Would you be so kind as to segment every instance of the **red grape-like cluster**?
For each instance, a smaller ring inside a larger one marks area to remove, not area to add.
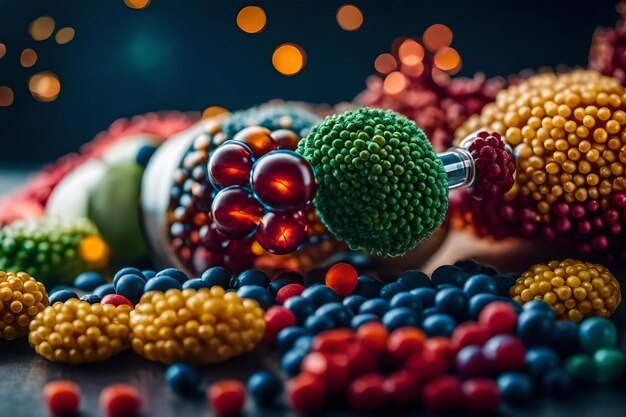
[[[594,33],[589,54],[589,68],[597,71],[603,74],[617,78],[623,84],[626,80],[626,21],[623,14],[614,28],[598,27]],[[620,8],[624,9],[623,1]],[[625,11],[618,8],[618,11],[623,12]]]
[[[166,112],[164,113],[151,113],[136,116],[130,119],[120,119],[114,122],[107,130],[100,133],[91,141],[82,146],[79,153],[73,153],[65,155],[52,164],[45,167],[25,185],[12,193],[0,198],[0,226],[7,224],[19,219],[43,216],[47,201],[52,191],[61,180],[73,170],[87,161],[100,156],[113,145],[131,136],[144,133],[152,134],[163,140],[176,133],[188,128],[198,117],[194,114],[175,112]]]
[[[511,152],[508,151],[504,142],[500,134],[496,132],[490,133],[486,131],[479,131],[469,144],[468,149],[475,163],[475,176],[476,180],[472,186],[471,193],[478,198],[492,198],[503,195],[510,190],[514,183],[515,160]]]
[[[211,213],[217,232],[230,239],[240,240],[254,235],[261,246],[272,254],[285,254],[293,252],[305,241],[308,224],[307,219],[303,209],[312,202],[317,190],[317,185],[312,168],[303,157],[288,149],[276,150],[280,147],[269,130],[261,127],[249,127],[236,134],[233,139],[219,146],[211,156],[208,162],[208,174],[213,186],[219,190],[212,203]]]

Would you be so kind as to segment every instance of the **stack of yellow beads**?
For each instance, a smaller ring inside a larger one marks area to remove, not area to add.
[[[29,324],[34,317],[48,306],[48,297],[44,285],[26,273],[22,272],[17,273],[0,271],[0,340],[12,340],[26,334]]]
[[[593,316],[610,317],[621,303],[621,295],[619,283],[609,270],[602,265],[570,259],[560,262],[555,260],[550,262],[546,265],[542,264],[533,265],[517,279],[515,284],[510,290],[510,295],[516,301],[521,304],[534,300],[542,300],[551,305],[557,316],[578,322],[586,317]]]
[[[37,353],[54,362],[68,362],[72,364],[77,364],[100,361],[104,361],[128,348],[130,339],[129,320],[129,313],[132,308],[128,305],[121,305],[117,307],[110,304],[93,304],[73,298],[64,302],[58,302],[39,313],[30,324],[29,342],[35,349]]]
[[[215,286],[210,289],[195,290],[191,289],[180,290],[172,289],[165,292],[152,291],[143,295],[140,302],[131,313],[130,324],[132,332],[132,348],[140,355],[150,360],[167,364],[179,361],[198,364],[222,362],[252,350],[263,337],[265,328],[264,312],[254,299],[241,299],[237,293],[231,292],[226,293],[223,288]]]

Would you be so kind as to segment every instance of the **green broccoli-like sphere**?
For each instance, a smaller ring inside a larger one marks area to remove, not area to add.
[[[74,277],[78,274],[85,271],[102,269],[108,262],[108,247],[98,233],[96,226],[86,218],[66,219],[42,217],[35,219],[17,221],[0,229],[0,269],[15,272],[24,271],[46,285],[49,289],[55,285],[71,283]]]
[[[319,189],[314,202],[321,220],[336,237],[348,243],[351,249],[364,249],[371,253],[387,256],[401,256],[429,236],[438,228],[444,219],[448,203],[448,184],[444,168],[422,130],[410,120],[391,111],[367,108],[327,117],[324,122],[314,127],[308,136],[300,142],[297,151],[307,159],[314,169],[319,183]]]

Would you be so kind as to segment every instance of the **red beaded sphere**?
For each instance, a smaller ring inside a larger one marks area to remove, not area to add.
[[[263,215],[263,208],[250,191],[238,186],[233,186],[225,189],[219,192],[215,198],[212,205],[212,214],[217,230],[224,235],[232,239],[241,239],[251,234],[255,230]]]
[[[258,160],[253,168],[251,177],[252,187],[258,198],[265,204],[273,209],[286,210],[302,209],[312,201],[317,191],[317,183],[311,166],[302,156],[290,151],[277,151],[266,155]]]
[[[270,134],[270,130],[259,126],[253,126],[244,129],[237,133],[232,140],[241,142],[247,145],[252,151],[254,157],[259,158],[264,155],[277,149],[277,144],[273,137]]]
[[[306,238],[307,225],[305,216],[301,213],[285,212],[269,212],[264,215],[262,220],[256,233],[256,237],[260,245],[269,252],[275,254],[285,254],[293,252],[303,243]]]
[[[79,386],[70,381],[64,381],[62,380],[50,382],[46,385],[43,392],[47,407],[51,414],[56,415],[72,415],[77,413],[79,407],[81,394]]]
[[[211,156],[208,162],[208,170],[209,176],[213,184],[218,188],[223,188],[234,185],[248,185],[250,174],[253,164],[253,159],[249,150],[239,142],[229,141],[218,147]]]

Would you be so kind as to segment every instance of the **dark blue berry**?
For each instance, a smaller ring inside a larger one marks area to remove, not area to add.
[[[435,287],[441,284],[450,284],[462,289],[466,279],[466,275],[464,271],[457,267],[452,265],[442,265],[436,269],[433,273],[431,277],[432,282]]]
[[[69,290],[60,290],[53,293],[53,294],[49,296],[49,305],[52,305],[57,302],[63,302],[63,303],[70,299],[74,298],[79,299],[78,295],[74,292]]]
[[[358,314],[353,317],[350,324],[350,327],[354,330],[358,329],[360,326],[366,323],[373,322],[379,322],[380,318],[376,315],[367,313],[368,314]]]
[[[445,336],[450,337],[457,325],[457,322],[450,316],[446,314],[437,313],[429,316],[424,319],[422,323],[422,328],[429,338],[430,337]]]
[[[183,272],[175,268],[168,268],[157,272],[156,277],[164,276],[168,276],[177,280],[181,285],[185,283],[188,279],[187,275]]]
[[[255,285],[245,285],[240,287],[237,292],[240,297],[245,298],[254,299],[259,303],[260,307],[266,310],[273,304],[274,299],[268,289],[261,286]]]
[[[95,294],[87,294],[80,297],[81,302],[82,301],[85,301],[91,304],[100,303],[102,299],[101,297]]]
[[[380,297],[381,297],[387,300],[391,300],[396,294],[407,291],[407,288],[401,284],[397,282],[393,282],[385,285],[380,291]]]
[[[147,281],[144,286],[144,293],[151,291],[159,291],[164,292],[170,289],[177,289],[181,290],[182,286],[180,282],[174,278],[167,276],[155,276],[155,277]]]
[[[327,303],[340,301],[340,297],[336,294],[334,290],[324,285],[318,284],[320,285],[314,285],[305,289],[302,293],[301,296],[310,300],[318,307],[322,305]]]
[[[280,377],[273,373],[265,371],[260,371],[255,373],[248,379],[247,390],[256,403],[263,405],[267,405],[275,402],[281,394],[283,390],[283,384]]]
[[[390,331],[403,327],[417,327],[419,323],[418,314],[414,311],[409,308],[405,307],[396,307],[398,308],[393,308],[383,315],[382,322],[384,326]]]
[[[183,396],[189,396],[197,394],[200,390],[202,382],[202,377],[200,371],[194,366],[184,363],[174,363],[167,368],[165,375],[165,379],[166,383],[171,390],[177,394]]]
[[[276,346],[279,352],[283,353],[291,349],[298,338],[307,334],[306,330],[299,326],[291,326],[281,330],[276,337]]]
[[[363,303],[359,309],[359,314],[374,314],[381,318],[391,307],[389,301],[382,298],[374,298],[367,301]]]
[[[358,313],[360,306],[368,300],[364,297],[359,295],[350,295],[343,299],[343,305],[350,309],[354,314]]]
[[[182,285],[182,289],[187,289],[189,288],[197,290],[203,288],[211,288],[211,285],[205,280],[201,278],[195,278],[187,281]]]
[[[435,305],[440,312],[448,314],[458,320],[462,320],[466,317],[468,308],[468,302],[467,297],[463,291],[458,288],[447,288],[438,292],[435,299]]]
[[[463,291],[469,299],[470,298],[477,294],[486,293],[497,295],[498,291],[497,285],[495,281],[492,277],[482,274],[471,276],[467,279],[463,287]]]
[[[225,289],[228,289],[230,282],[231,276],[229,272],[225,268],[216,266],[208,269],[202,274],[201,278],[205,280],[208,283],[209,287],[215,286],[219,286]]]
[[[107,283],[109,284],[104,284],[97,287],[93,292],[93,294],[97,295],[102,298],[107,295],[111,294],[115,294],[115,289],[112,283]]]
[[[291,311],[296,317],[299,324],[303,324],[307,317],[311,316],[316,310],[316,306],[310,299],[300,296],[296,296],[290,298],[286,300],[283,306]]]
[[[408,292],[417,296],[420,300],[422,304],[423,308],[433,307],[435,303],[435,298],[437,293],[434,289],[430,288],[417,288]]]
[[[368,299],[378,297],[382,288],[384,284],[378,278],[368,275],[360,275],[357,280],[357,284],[353,293],[353,294],[362,296]]]
[[[416,270],[410,270],[403,273],[398,277],[397,282],[401,284],[409,290],[417,288],[432,287],[432,283],[429,277],[424,273],[420,271]]]
[[[307,318],[304,323],[304,328],[309,332],[313,334],[317,334],[323,331],[328,330],[335,328],[334,321],[330,317],[324,316],[318,316],[314,315]]]
[[[315,313],[317,316],[321,316],[330,317],[334,323],[334,327],[349,327],[350,321],[354,315],[351,310],[342,304],[343,303],[335,302],[333,303],[329,303],[319,307]]]
[[[114,276],[113,283],[114,287],[116,285],[118,280],[124,275],[131,274],[137,275],[144,278],[145,280],[145,277],[142,272],[139,269],[132,267],[121,268]]]
[[[78,275],[74,280],[74,286],[80,290],[89,292],[95,290],[99,286],[105,284],[106,282],[104,278],[100,273],[96,272],[85,272]]]

